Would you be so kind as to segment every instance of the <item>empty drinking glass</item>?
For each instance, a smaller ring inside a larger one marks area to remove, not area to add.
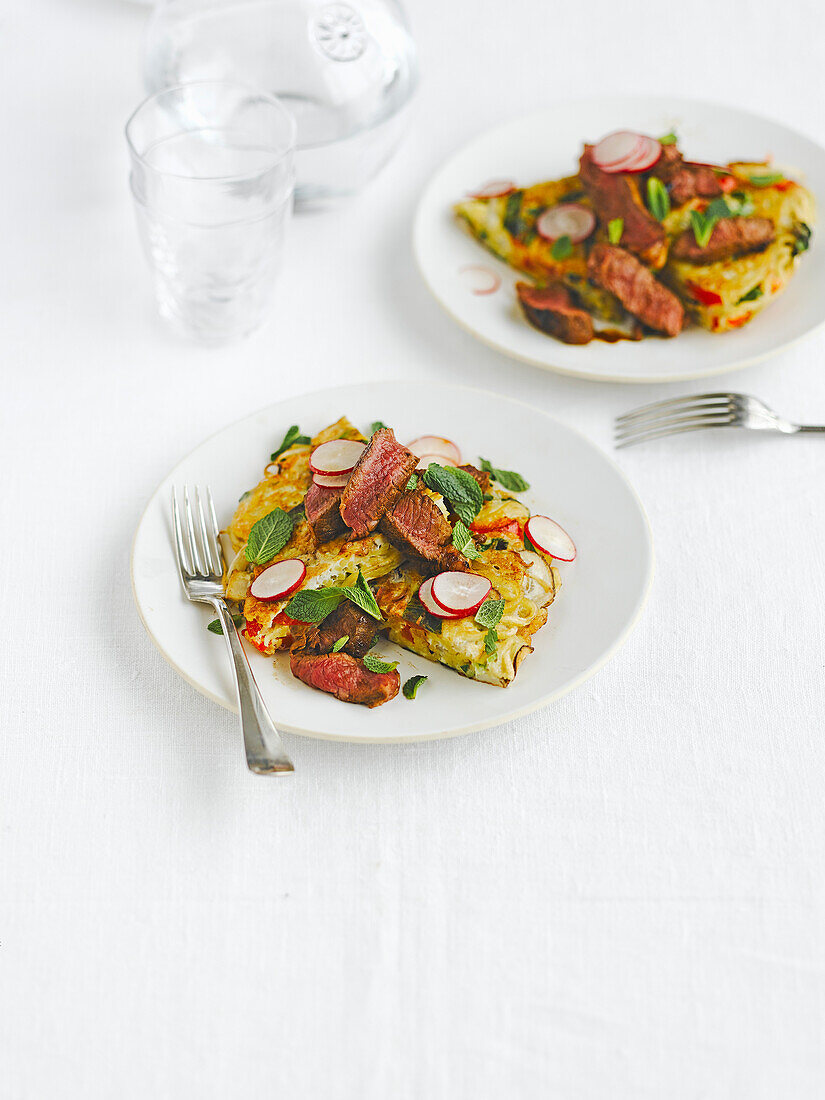
[[[182,332],[211,342],[243,337],[261,324],[270,306],[283,251],[286,226],[293,206],[295,123],[289,112],[272,96],[231,82],[201,82],[169,88],[147,99],[131,117],[125,129],[133,166],[130,179],[142,242],[153,272],[160,314]]]

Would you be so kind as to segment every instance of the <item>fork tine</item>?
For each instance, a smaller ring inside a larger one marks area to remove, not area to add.
[[[201,549],[196,536],[191,505],[189,496],[188,485],[184,485],[184,507],[186,522],[190,543],[190,550],[193,567],[193,571],[201,575],[205,575],[206,569],[203,560]]]
[[[210,574],[215,575],[219,573],[218,567],[214,559],[213,550],[209,536],[207,526],[202,500],[200,487],[195,486],[195,497],[199,527],[199,536],[205,559],[206,569]]]
[[[216,516],[214,502],[210,486],[206,485],[206,493],[209,516],[211,523],[211,528],[210,532],[213,546],[216,554],[217,572],[222,574],[223,570],[223,553],[219,536],[220,530]]]
[[[173,525],[175,540],[176,559],[182,584],[185,580],[185,574],[191,574],[192,571],[181,527],[176,488],[173,484],[171,495],[171,504]]]
[[[731,412],[740,407],[738,402],[692,400],[678,404],[674,404],[669,408],[664,408],[636,415],[628,415],[616,419],[616,428],[627,427],[664,420],[675,415],[694,414],[698,415]]]
[[[615,425],[614,434],[616,438],[626,435],[640,434],[650,431],[665,429],[669,427],[700,420],[710,425],[731,423],[737,417],[737,410],[726,406],[719,406],[718,411],[714,409],[699,410],[693,409],[678,410],[673,413],[661,416],[657,418]]]
[[[709,394],[688,395],[681,397],[652,403],[633,410],[616,418],[618,423],[648,416],[659,412],[663,412],[683,406],[689,406],[695,403],[703,403],[716,404],[722,402],[731,402],[740,395],[725,393],[707,393]]]
[[[696,420],[678,422],[672,426],[662,427],[656,426],[637,433],[629,433],[616,439],[615,444],[616,449],[621,449],[625,447],[677,434],[707,429],[734,426],[734,417],[726,419]]]

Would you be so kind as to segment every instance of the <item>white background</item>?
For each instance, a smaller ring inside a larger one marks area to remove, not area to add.
[[[825,1062],[823,644],[824,440],[700,434],[620,453],[620,462],[648,506],[657,544],[658,573],[647,614],[617,659],[580,690],[530,718],[451,742],[363,748],[288,737],[295,777],[271,782],[247,774],[235,719],[180,682],[145,638],[130,599],[127,553],[146,498],[170,466],[209,432],[277,398],[328,384],[412,374],[498,388],[549,410],[609,448],[611,417],[643,401],[703,386],[630,388],[565,380],[507,360],[458,331],[428,296],[412,265],[409,238],[415,198],[442,158],[487,126],[567,94],[624,91],[712,97],[771,114],[825,142],[822,91],[823,8],[812,0],[735,8],[701,0],[680,11],[666,5],[485,0],[410,3],[424,77],[409,140],[381,178],[355,203],[294,221],[287,269],[271,324],[243,346],[208,351],[169,337],[156,319],[129,205],[122,124],[141,94],[137,57],[145,10],[116,0],[3,0],[0,9],[2,479],[2,733],[0,753],[0,1094],[20,1098],[490,1098],[765,1100],[821,1097]],[[787,415],[825,421],[825,332],[722,385],[754,391]]]

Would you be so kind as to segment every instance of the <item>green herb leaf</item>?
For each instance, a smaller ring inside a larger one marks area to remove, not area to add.
[[[554,241],[551,250],[552,259],[559,261],[563,260],[571,255],[573,247],[571,237],[565,234],[558,238]]]
[[[791,248],[791,256],[795,257],[807,250],[810,246],[810,242],[812,235],[812,229],[802,221],[794,224],[794,239]]]
[[[767,187],[777,183],[785,179],[784,173],[777,171],[760,174],[756,174],[749,177],[750,183],[757,188]]]
[[[363,658],[363,664],[369,671],[377,673],[388,673],[394,671],[397,667],[398,661],[388,662],[368,652]]]
[[[414,700],[418,690],[423,683],[429,678],[425,675],[414,675],[407,680],[403,685],[402,690],[403,696],[409,700]]]
[[[238,503],[241,503],[250,497],[253,491],[251,489],[244,492],[239,499]]]
[[[488,656],[492,656],[496,652],[498,641],[498,635],[495,627],[490,627],[485,636],[485,651]]]
[[[274,461],[284,452],[295,445],[307,445],[311,443],[311,439],[301,434],[298,425],[292,425],[287,431],[283,440],[279,446],[271,455],[270,461]]]
[[[518,238],[528,227],[526,222],[522,216],[521,208],[524,190],[516,190],[509,194],[506,201],[503,219],[503,228],[514,237]]]
[[[303,502],[288,510],[288,514],[294,525],[296,525],[301,522],[306,518],[305,506]]]
[[[216,618],[207,624],[207,629],[214,634],[221,635],[224,633],[220,619]],[[239,630],[245,625],[245,617],[241,614],[232,614],[231,618]]]
[[[691,210],[690,217],[692,227],[697,245],[701,248],[705,248],[708,244],[717,221],[719,217],[707,217],[701,213],[695,210]]]
[[[724,197],[718,197],[709,202],[704,213],[705,220],[711,218],[718,220],[734,216],[734,211]]]
[[[370,437],[377,431],[381,429],[386,429],[387,425],[379,420],[375,420],[370,426],[368,434]]]
[[[297,621],[309,623],[317,623],[322,621],[338,607],[342,598],[342,589],[335,587],[325,588],[300,590],[290,601],[284,610],[287,616]]]
[[[677,143],[678,139],[677,135],[673,131],[659,138],[658,140],[661,145],[673,145]]]
[[[403,616],[406,621],[423,628],[434,634],[442,634],[442,620],[431,614],[423,605],[417,595],[413,594],[406,605]]]
[[[419,479],[417,474],[412,474],[409,479],[405,487],[405,492],[409,492],[415,489],[419,483]]]
[[[609,221],[608,226],[608,238],[611,245],[619,245],[623,234],[624,222],[623,218],[614,218]]]
[[[761,285],[757,285],[739,299],[738,299],[737,304],[750,301],[754,301],[763,296],[764,292]]]
[[[500,621],[503,614],[505,603],[504,599],[495,600],[488,598],[481,605],[475,615],[475,622],[480,626],[486,628],[491,628],[496,626]]]
[[[340,651],[346,645],[349,640],[349,635],[345,635],[341,637],[333,644],[331,652],[336,653]]]
[[[517,492],[521,492],[529,489],[529,483],[518,473],[514,471],[509,471],[496,468],[486,459],[480,457],[481,469],[490,473],[493,479],[509,491]]]
[[[441,494],[449,503],[456,515],[469,527],[480,510],[483,504],[482,492],[477,482],[468,472],[457,468],[440,466],[436,463],[431,463],[423,475],[424,484],[433,491]]]
[[[453,546],[469,560],[473,560],[479,557],[479,551],[474,542],[469,529],[460,519],[456,524],[453,530],[452,539]]]
[[[289,515],[280,508],[276,508],[254,524],[249,534],[245,552],[248,562],[256,564],[267,564],[287,544],[293,532],[293,522]]]
[[[647,202],[648,208],[654,217],[661,223],[670,212],[671,206],[668,192],[662,181],[651,175],[647,182]]]
[[[348,599],[366,613],[378,621],[382,621],[382,614],[373,594],[362,574],[359,566],[358,578],[355,585],[342,587],[340,591],[343,596]]]

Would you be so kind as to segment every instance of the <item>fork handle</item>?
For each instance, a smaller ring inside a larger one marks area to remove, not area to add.
[[[225,602],[214,598],[211,602],[220,620],[235,672],[236,695],[240,716],[248,769],[258,775],[291,773],[295,768],[286,753],[281,737],[270,717],[256,683],[237,629]]]
[[[798,428],[799,432],[825,432],[825,426],[802,425]]]

